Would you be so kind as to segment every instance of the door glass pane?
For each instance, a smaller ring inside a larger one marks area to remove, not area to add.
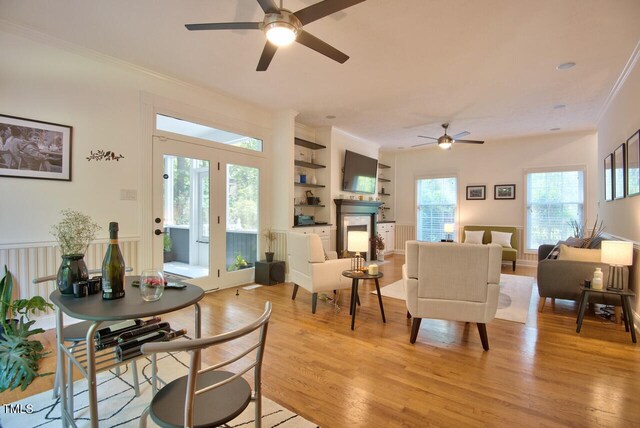
[[[226,190],[227,195],[226,218],[226,261],[227,271],[234,271],[252,267],[257,259],[259,213],[259,168],[228,164]]]
[[[164,225],[163,245],[164,249],[164,271],[190,278],[196,278],[208,275],[209,269],[209,161],[170,155],[164,155],[164,169],[166,176],[163,189]],[[202,233],[204,229],[207,233],[205,241]]]

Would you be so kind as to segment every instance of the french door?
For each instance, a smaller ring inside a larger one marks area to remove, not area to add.
[[[253,265],[258,258],[260,227],[260,188],[263,158],[164,137],[154,137],[153,144],[153,266],[162,266],[166,272],[190,278],[186,281],[198,285],[207,290],[252,282],[254,275]]]

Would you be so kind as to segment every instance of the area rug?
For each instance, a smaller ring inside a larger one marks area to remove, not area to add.
[[[121,377],[116,376],[112,371],[106,371],[98,374],[97,379],[98,389],[99,427],[137,427],[140,415],[151,399],[151,386],[150,382],[151,364],[150,359],[144,358],[137,361],[141,397],[135,397],[132,384],[132,374],[129,369],[129,365],[121,366]],[[52,399],[52,391],[47,391],[11,404],[31,405],[33,411],[29,414],[9,414],[3,411],[0,415],[1,426],[5,428],[14,427],[61,427],[60,414],[60,399]],[[262,427],[318,427],[316,425],[263,396]],[[168,382],[187,373],[188,363],[188,355],[184,352],[175,354],[158,354],[159,376]],[[85,380],[79,380],[74,383],[74,416],[78,427],[89,426],[88,394]],[[254,406],[252,402],[239,417],[223,426],[227,427],[254,426]],[[158,427],[149,416],[147,422],[149,427]]]
[[[498,308],[495,318],[522,323],[526,323],[528,315],[534,279],[533,277],[505,274],[501,274],[500,283],[500,292]],[[381,295],[387,297],[405,300],[406,293],[405,293],[403,281],[399,280],[387,286],[381,288]],[[371,294],[376,294],[375,289]]]

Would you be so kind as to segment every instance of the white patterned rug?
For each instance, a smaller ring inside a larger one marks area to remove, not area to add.
[[[500,292],[498,308],[495,318],[522,323],[526,323],[528,315],[534,280],[534,277],[504,274],[501,274],[500,285]],[[406,293],[404,287],[403,281],[400,280],[380,289],[382,296],[405,300]],[[376,294],[375,290],[371,293]]]
[[[141,396],[136,398],[132,386],[132,375],[129,369],[129,365],[121,366],[121,377],[117,377],[112,371],[106,371],[98,374],[97,379],[98,389],[99,427],[137,427],[140,415],[151,399],[151,386],[150,382],[151,364],[150,359],[144,358],[137,361]],[[0,414],[1,426],[5,428],[18,427],[22,428],[33,427],[60,427],[60,401],[52,399],[52,391],[47,391],[24,399],[13,404],[31,405],[33,412],[29,414],[12,414],[4,412]],[[270,400],[263,397],[262,426],[283,428],[316,427],[318,426]],[[185,352],[176,354],[158,354],[159,376],[168,382],[187,373],[188,356]],[[79,380],[74,383],[74,416],[78,427],[85,427],[89,425],[88,397],[85,380]],[[227,427],[254,426],[254,406],[252,402],[242,414],[224,426]],[[147,420],[149,427],[158,427],[149,416]]]

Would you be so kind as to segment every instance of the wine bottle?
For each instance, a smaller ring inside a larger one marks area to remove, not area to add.
[[[99,350],[107,347],[116,345],[118,336],[123,333],[129,331],[142,327],[159,323],[161,319],[157,317],[146,320],[135,319],[133,320],[129,320],[114,324],[108,327],[98,330],[95,334],[96,348]]]
[[[102,299],[109,300],[123,298],[125,295],[124,283],[125,285],[125,263],[118,244],[118,222],[110,222],[109,227],[110,239],[108,248],[103,261],[102,268]]]
[[[162,323],[153,324],[131,330],[130,330],[119,335],[116,339],[119,344],[155,331],[158,330],[162,330],[167,332],[171,331],[169,322],[160,322]]]
[[[153,332],[122,343],[116,346],[116,357],[119,362],[142,354],[140,349],[143,344],[149,342],[168,341],[186,334],[186,330],[182,329],[174,332],[167,332],[163,330],[158,330]]]

